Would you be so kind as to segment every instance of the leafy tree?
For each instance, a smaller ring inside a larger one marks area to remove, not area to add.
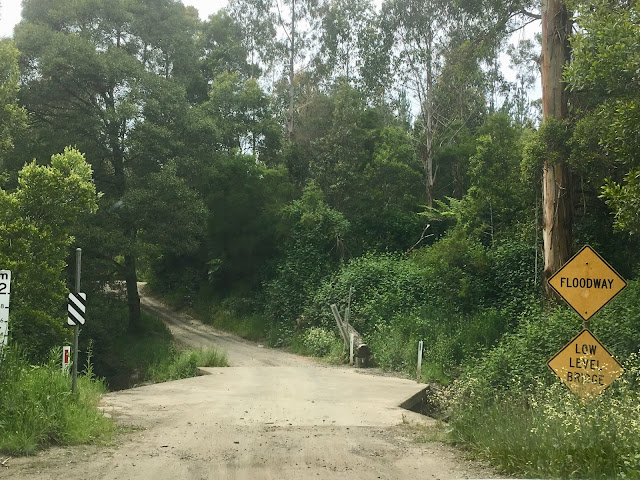
[[[326,4],[322,13],[320,37],[320,45],[318,56],[315,60],[316,72],[324,78],[342,78],[350,84],[360,78],[360,67],[365,49],[369,47],[365,31],[373,26],[374,12],[373,5],[370,0],[359,0],[339,1],[335,0]]]
[[[242,27],[234,16],[230,15],[226,10],[221,10],[202,24],[198,38],[198,43],[203,55],[201,62],[201,68],[205,77],[210,81],[224,73],[238,73],[244,78],[254,76],[250,73],[258,66],[251,62],[247,62],[248,52]]]
[[[252,78],[243,82],[238,73],[223,73],[214,79],[209,94],[209,100],[201,106],[204,114],[214,125],[213,127],[221,144],[221,149],[254,154],[264,161],[268,161],[277,151],[280,145],[281,130],[271,115],[271,109],[269,99],[260,88],[256,80]]]
[[[13,43],[7,40],[0,40],[0,171],[4,170],[5,166],[4,156],[12,150],[14,145],[14,137],[25,128],[26,117],[24,109],[18,105],[17,96],[19,89],[18,82],[19,78],[18,61],[18,52]]]
[[[601,3],[579,5],[577,20],[581,28],[572,38],[573,60],[566,72],[566,77],[572,90],[582,101],[582,116],[574,135],[576,150],[573,164],[578,171],[592,178],[596,189],[604,183],[603,194],[614,215],[616,227],[633,233],[639,232],[636,219],[638,202],[637,171],[640,164],[637,159],[637,152],[640,147],[637,132],[640,127],[640,117],[638,113],[640,85],[636,73],[640,68],[640,61],[636,52],[640,30],[636,20],[640,10],[636,3],[612,5]]]
[[[207,225],[206,259],[210,284],[226,292],[236,288],[245,291],[257,288],[269,272],[269,265],[279,251],[279,242],[285,241],[282,229],[281,209],[293,198],[294,192],[285,168],[268,168],[257,162],[254,157],[242,155],[218,156],[212,166],[208,178],[209,187],[206,197],[209,214]]]
[[[286,335],[293,330],[296,320],[302,312],[306,300],[325,278],[337,270],[344,260],[344,240],[350,224],[341,213],[330,207],[324,202],[322,192],[316,185],[311,184],[305,188],[301,199],[297,200],[286,206],[283,210],[287,227],[287,239],[282,247],[280,259],[274,278],[265,284],[266,302],[265,313],[275,327],[280,326]],[[284,338],[273,338],[273,343],[282,343]]]
[[[33,143],[26,143],[37,152],[59,148],[60,143],[75,143],[91,157],[97,185],[104,194],[100,216],[82,233],[88,254],[101,261],[103,280],[111,275],[126,281],[131,327],[135,328],[141,319],[137,283],[137,263],[141,250],[138,240],[140,217],[127,214],[127,208],[120,208],[136,185],[133,178],[157,172],[180,152],[182,146],[177,131],[181,130],[187,98],[197,82],[197,68],[182,62],[189,58],[195,59],[191,34],[194,30],[193,12],[174,0],[149,0],[133,3],[123,1],[107,2],[88,0],[77,5],[61,0],[43,2],[26,0],[23,7],[23,20],[16,28],[15,38],[22,55],[23,101],[33,120]],[[162,191],[147,199],[162,199]]]
[[[44,360],[50,349],[66,339],[64,308],[66,295],[65,277],[66,259],[74,239],[71,233],[75,224],[96,212],[98,198],[92,179],[92,170],[82,154],[75,149],[67,148],[63,154],[53,155],[50,166],[38,166],[35,161],[27,165],[19,172],[17,189],[11,193],[0,188],[0,264],[13,273],[10,324],[10,335],[33,359]]]
[[[239,27],[240,35],[240,42],[248,56],[247,60],[250,67],[249,73],[251,78],[256,78],[264,71],[273,70],[278,54],[279,48],[276,29],[277,17],[271,8],[273,3],[269,0],[231,0],[226,9]]]

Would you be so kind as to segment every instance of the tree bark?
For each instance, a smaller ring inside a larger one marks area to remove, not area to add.
[[[543,167],[543,185],[542,192],[543,214],[543,247],[545,290],[548,296],[553,295],[547,281],[570,257],[572,241],[572,208],[570,182],[570,172],[565,158],[557,160],[558,156],[549,151]],[[570,60],[569,36],[571,25],[566,7],[562,0],[544,0],[542,8],[542,66],[541,64],[543,122],[550,118],[565,120],[568,115],[568,94],[565,84],[562,80],[563,69]]]
[[[295,27],[296,21],[295,0],[292,0],[291,7],[291,23],[290,48],[289,71],[289,106],[287,135],[290,142],[293,140],[294,121],[294,73],[295,51]]]

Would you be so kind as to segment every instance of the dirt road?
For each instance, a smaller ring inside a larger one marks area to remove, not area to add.
[[[325,367],[309,360],[258,346],[210,328],[185,315],[176,315],[156,301],[146,298],[143,306],[165,320],[180,342],[190,346],[214,346],[226,349],[232,367],[206,369],[209,374],[201,377],[125,390],[106,395],[102,402],[105,413],[113,416],[118,424],[132,431],[121,435],[113,447],[92,446],[51,449],[31,458],[11,459],[6,467],[0,467],[0,478],[33,479],[139,479],[143,480],[266,479],[426,479],[489,478],[492,473],[477,465],[466,462],[456,450],[438,443],[419,444],[414,441],[415,431],[405,422],[430,421],[396,406],[421,389],[415,382],[398,378],[364,375],[353,369]]]

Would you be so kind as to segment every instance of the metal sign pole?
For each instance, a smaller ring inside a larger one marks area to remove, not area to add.
[[[73,354],[72,377],[72,393],[75,394],[77,389],[77,374],[78,370],[77,366],[78,360],[78,345],[79,329],[79,325],[76,323],[74,327],[74,345]],[[80,293],[81,265],[81,248],[76,248],[76,270],[75,287],[76,293]]]

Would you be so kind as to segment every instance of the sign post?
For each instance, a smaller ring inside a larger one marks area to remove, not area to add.
[[[558,295],[568,303],[583,320],[584,324],[583,330],[552,358],[546,364],[571,391],[584,399],[600,394],[620,376],[624,373],[623,367],[590,331],[590,319],[627,286],[627,282],[594,250],[587,244],[547,281]]]
[[[75,394],[77,389],[77,374],[78,370],[77,366],[78,360],[78,347],[79,329],[79,325],[76,321],[74,328],[74,342],[73,353],[72,376],[72,393]],[[81,248],[76,248],[76,270],[75,287],[76,293],[80,293],[81,265]]]
[[[9,305],[11,284],[11,270],[0,270],[0,351],[7,344],[8,338]]]

